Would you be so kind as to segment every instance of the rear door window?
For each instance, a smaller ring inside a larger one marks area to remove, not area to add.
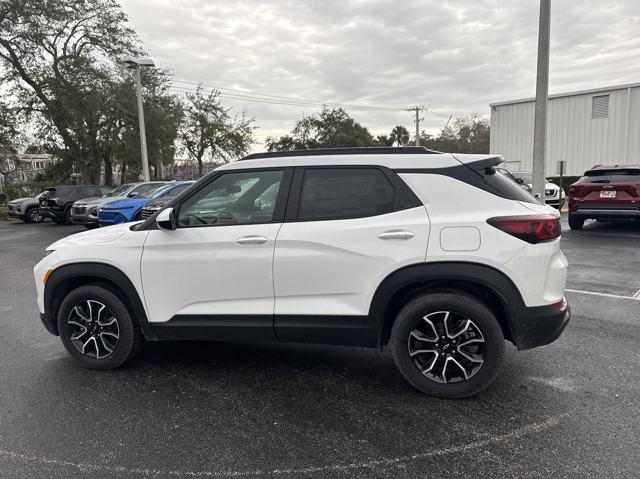
[[[394,188],[382,171],[375,168],[314,168],[305,170],[303,179],[297,218],[302,221],[317,220],[330,220],[373,216],[388,213],[394,211]]]

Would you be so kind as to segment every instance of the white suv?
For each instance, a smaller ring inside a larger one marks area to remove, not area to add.
[[[493,168],[503,160],[497,156],[444,154],[417,147],[319,150],[253,154],[213,171],[144,222],[124,224],[76,234],[52,244],[34,270],[41,318],[49,332],[59,334],[69,354],[89,368],[110,369],[123,365],[137,353],[145,340],[230,340],[310,343],[389,348],[401,373],[417,389],[439,397],[463,397],[477,393],[493,381],[502,363],[505,338],[523,350],[555,341],[570,318],[564,294],[567,262],[560,249],[560,227],[558,211],[538,203],[532,196]]]

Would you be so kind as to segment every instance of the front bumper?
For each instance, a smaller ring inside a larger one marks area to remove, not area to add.
[[[80,215],[74,214],[72,213],[71,217],[71,221],[73,224],[94,226],[98,226],[98,217],[89,215],[90,214]]]
[[[44,313],[39,313],[40,319],[42,322],[47,331],[51,334],[58,336],[59,334],[57,329],[57,325],[55,325],[53,320],[52,315]]]
[[[12,218],[17,218],[21,219],[24,218],[24,214],[22,211],[18,211],[15,209],[9,209],[7,215]]]
[[[64,219],[65,215],[65,209],[62,207],[40,206],[39,211],[39,215],[45,218],[57,219],[60,220]]]
[[[104,226],[124,223],[132,221],[127,215],[120,211],[106,211],[102,210],[104,211],[100,211],[98,219],[100,225]]]
[[[519,350],[523,350],[530,349],[549,344],[557,339],[562,333],[566,327],[571,317],[570,308],[568,302],[564,310],[560,310],[551,305],[525,308],[519,316],[512,321],[513,331],[513,341]]]

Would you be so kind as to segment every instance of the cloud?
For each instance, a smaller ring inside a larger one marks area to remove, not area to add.
[[[172,0],[121,0],[124,9],[142,39],[144,46],[157,63],[172,70],[178,79],[283,96],[353,104],[409,107],[420,103],[430,109],[423,126],[432,130],[442,127],[449,115],[489,114],[489,103],[534,95],[539,2],[516,0],[401,1],[397,0],[286,0],[275,1]],[[640,81],[640,63],[628,60],[640,55],[640,11],[636,0],[620,0],[612,4],[592,0],[580,2],[553,2],[550,89],[552,93]],[[288,131],[304,112],[310,115],[315,109],[224,100],[231,107],[247,110],[260,127],[260,137]],[[410,112],[352,112],[352,116],[376,132],[387,131],[398,123],[413,128]]]

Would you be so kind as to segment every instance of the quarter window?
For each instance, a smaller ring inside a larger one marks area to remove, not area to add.
[[[270,171],[226,173],[216,179],[189,198],[181,205],[178,215],[178,224],[183,227],[267,223],[272,221],[283,175],[283,170],[268,170]]]
[[[322,220],[353,218],[371,216],[392,212],[394,208],[394,188],[381,170],[373,168],[347,168],[325,169],[306,169],[303,180],[299,208],[297,216],[299,220]]]

